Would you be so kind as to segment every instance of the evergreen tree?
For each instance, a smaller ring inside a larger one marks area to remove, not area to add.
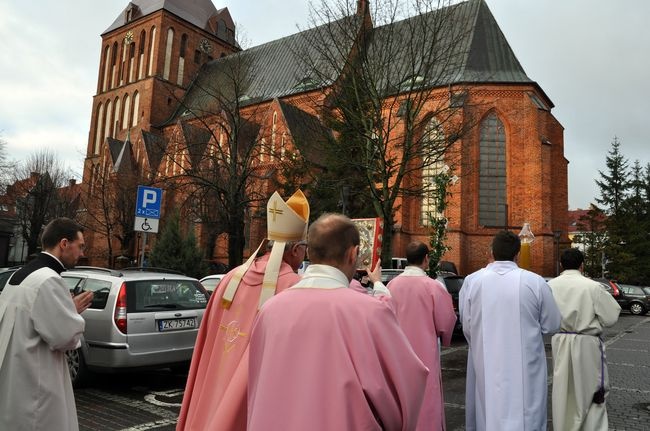
[[[644,211],[647,218],[650,218],[650,163],[646,164],[646,165],[642,181],[642,193],[644,204]]]
[[[633,166],[629,183],[629,191],[623,205],[623,222],[621,228],[621,235],[624,239],[625,249],[632,257],[630,263],[621,269],[621,278],[631,283],[646,285],[650,282],[650,237],[648,232],[650,228],[649,215],[647,211],[648,204],[645,191],[647,171],[645,173],[638,159]]]
[[[208,270],[201,251],[198,247],[194,233],[190,229],[188,235],[183,235],[180,225],[180,217],[178,212],[168,216],[158,240],[152,250],[150,256],[150,262],[153,267],[159,267],[178,271],[191,277],[200,278],[207,274]]]
[[[633,259],[627,247],[626,235],[627,233],[626,218],[623,212],[624,203],[627,195],[629,184],[629,170],[628,161],[620,151],[620,141],[615,137],[606,158],[606,172],[599,171],[600,177],[596,182],[600,190],[600,197],[596,199],[607,216],[606,226],[608,235],[605,246],[606,268],[608,276],[619,281],[626,281],[623,276],[624,268],[628,267]]]
[[[607,173],[599,172],[601,179],[596,181],[600,191],[600,197],[595,200],[602,205],[604,211],[607,215],[607,235],[605,249],[608,276],[619,281],[634,284],[650,284],[650,218],[648,198],[650,187],[650,167],[642,168],[640,162],[636,161],[630,170],[627,160],[620,151],[620,141],[615,137],[606,159]]]
[[[596,198],[596,202],[601,204],[608,216],[618,216],[621,210],[628,186],[628,162],[620,151],[620,141],[615,136],[606,160],[607,173],[599,172],[601,179],[596,181],[600,192],[600,197]]]

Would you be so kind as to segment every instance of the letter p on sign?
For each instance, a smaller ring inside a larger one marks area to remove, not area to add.
[[[142,203],[142,207],[145,208],[150,204],[155,204],[157,199],[157,194],[152,190],[145,190],[143,196]]]

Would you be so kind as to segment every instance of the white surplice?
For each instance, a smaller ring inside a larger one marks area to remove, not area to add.
[[[561,316],[548,285],[540,276],[519,268],[513,261],[497,261],[467,277],[460,292],[460,313],[465,336],[469,344],[466,389],[466,431],[545,431],[547,419],[547,366],[542,334],[556,332],[560,325]]]
[[[83,318],[78,314],[66,284],[56,271],[49,267],[40,267],[30,274],[18,285],[8,284],[0,296],[0,385],[2,392],[0,399],[0,429],[16,431],[38,431],[42,430],[71,431],[79,430],[73,391],[64,351],[78,348],[85,326]],[[50,258],[41,253],[37,259],[43,259],[54,265]]]
[[[553,336],[552,343],[554,366],[552,403],[554,429],[561,431],[605,431],[609,428],[605,403],[597,404],[592,402],[594,394],[603,382],[606,390],[609,388],[607,368],[605,358],[605,347],[598,338],[604,327],[612,326],[618,319],[620,307],[614,298],[596,282],[585,277],[577,270],[566,270],[558,277],[549,282],[555,299],[562,316],[561,332]]]

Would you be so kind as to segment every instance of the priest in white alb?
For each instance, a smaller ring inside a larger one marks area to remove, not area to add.
[[[555,430],[570,431],[608,431],[608,421],[605,398],[609,390],[609,385],[604,343],[601,338],[603,328],[614,325],[618,319],[620,307],[614,298],[599,283],[584,276],[580,271],[584,258],[581,251],[572,247],[563,252],[560,259],[564,272],[549,282],[554,297],[562,315],[561,331],[552,337],[552,349],[554,365],[552,399],[553,425]]]
[[[459,305],[463,331],[469,345],[466,384],[466,431],[545,431],[547,427],[547,369],[545,349],[542,335],[555,332],[559,329],[561,317],[548,284],[538,275],[518,267],[515,261],[520,249],[520,237],[509,231],[499,231],[492,240],[492,251],[494,262],[467,277],[461,289]]]

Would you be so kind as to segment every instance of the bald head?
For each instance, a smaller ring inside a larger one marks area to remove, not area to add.
[[[351,247],[358,246],[360,241],[358,230],[352,221],[347,217],[340,214],[331,213],[320,216],[309,228],[308,240],[309,256],[312,263],[317,264],[325,264],[337,267],[346,262],[346,255]]]

